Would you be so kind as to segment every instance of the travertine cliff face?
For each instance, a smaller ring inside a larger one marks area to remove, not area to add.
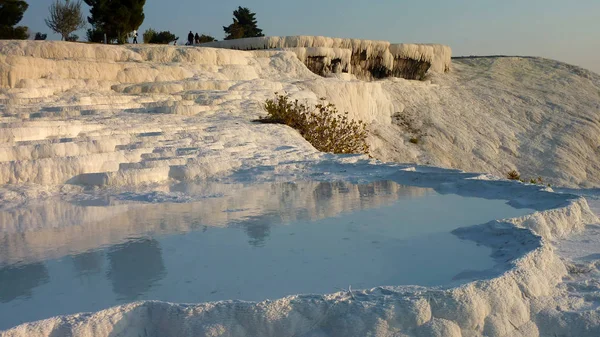
[[[211,47],[244,50],[275,50],[280,49],[294,51],[298,57],[310,70],[319,75],[326,76],[332,73],[347,73],[355,75],[358,79],[371,80],[392,77],[421,80],[429,70],[436,72],[449,72],[451,61],[451,47],[440,45],[410,44],[392,44],[386,41],[378,41],[351,39],[344,39],[313,36],[292,36],[290,37],[264,37],[212,42],[202,45]]]

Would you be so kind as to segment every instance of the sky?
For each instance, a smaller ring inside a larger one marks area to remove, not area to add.
[[[220,40],[224,37],[222,26],[232,23],[232,12],[239,6],[247,7],[256,13],[259,28],[268,36],[307,35],[384,40],[396,43],[441,43],[452,47],[454,56],[477,55],[508,55],[539,56],[558,60],[577,65],[600,73],[600,0],[411,0],[311,0],[295,1],[253,0],[249,1],[147,0],[145,7],[145,21],[139,29],[140,33],[151,27],[156,30],[169,30],[184,40],[190,30],[203,34],[211,35]],[[20,24],[29,27],[31,32],[48,33],[50,39],[61,39],[57,34],[51,34],[44,22],[51,0],[26,0],[30,6]],[[85,31],[79,31],[78,35],[85,40]],[[90,11],[84,4],[86,17]]]

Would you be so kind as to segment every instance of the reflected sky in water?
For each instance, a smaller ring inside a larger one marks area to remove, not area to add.
[[[244,185],[209,184],[175,186],[160,196],[172,194],[194,196],[193,201],[149,203],[150,195],[123,195],[110,200],[100,199],[76,203],[54,200],[29,207],[0,212],[0,329],[5,329],[23,322],[64,314],[97,310],[137,300],[157,300],[188,303],[231,299],[254,300],[273,299],[296,293],[331,293],[352,285],[353,289],[374,287],[380,285],[418,285],[433,286],[455,284],[469,280],[456,280],[457,275],[477,275],[494,265],[489,248],[460,240],[449,232],[455,228],[479,224],[495,219],[525,215],[532,210],[512,208],[501,200],[490,200],[438,194],[430,189],[402,186],[389,181],[361,185],[339,182],[309,182]]]

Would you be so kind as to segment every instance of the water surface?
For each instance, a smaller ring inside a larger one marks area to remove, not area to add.
[[[483,271],[495,265],[489,248],[459,239],[450,233],[455,228],[479,224],[495,219],[524,215],[533,211],[513,208],[502,201],[439,194],[430,189],[405,186],[386,181],[367,184],[310,182],[243,185],[222,184],[180,185],[159,193],[131,194],[74,202],[56,200],[0,213],[0,330],[22,323],[63,314],[97,310],[137,300],[157,300],[189,303],[233,299],[260,301],[300,293],[331,293],[351,286],[356,289],[387,285],[409,285],[440,286],[470,281],[457,277],[468,271]]]

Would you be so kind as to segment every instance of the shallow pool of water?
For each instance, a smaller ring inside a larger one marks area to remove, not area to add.
[[[97,310],[137,300],[158,300],[174,302],[200,302],[231,299],[254,300],[273,299],[297,293],[329,293],[350,287],[356,289],[387,285],[409,285],[440,286],[470,281],[459,277],[473,271],[483,271],[495,265],[489,248],[459,239],[450,233],[455,228],[479,224],[495,219],[525,215],[533,210],[512,208],[503,201],[438,194],[431,189],[403,186],[387,181],[362,185],[316,182],[256,184],[252,185],[213,184],[176,186],[167,191],[144,194],[125,194],[107,198],[70,202],[56,200],[0,213],[0,330],[25,322],[63,314]]]

